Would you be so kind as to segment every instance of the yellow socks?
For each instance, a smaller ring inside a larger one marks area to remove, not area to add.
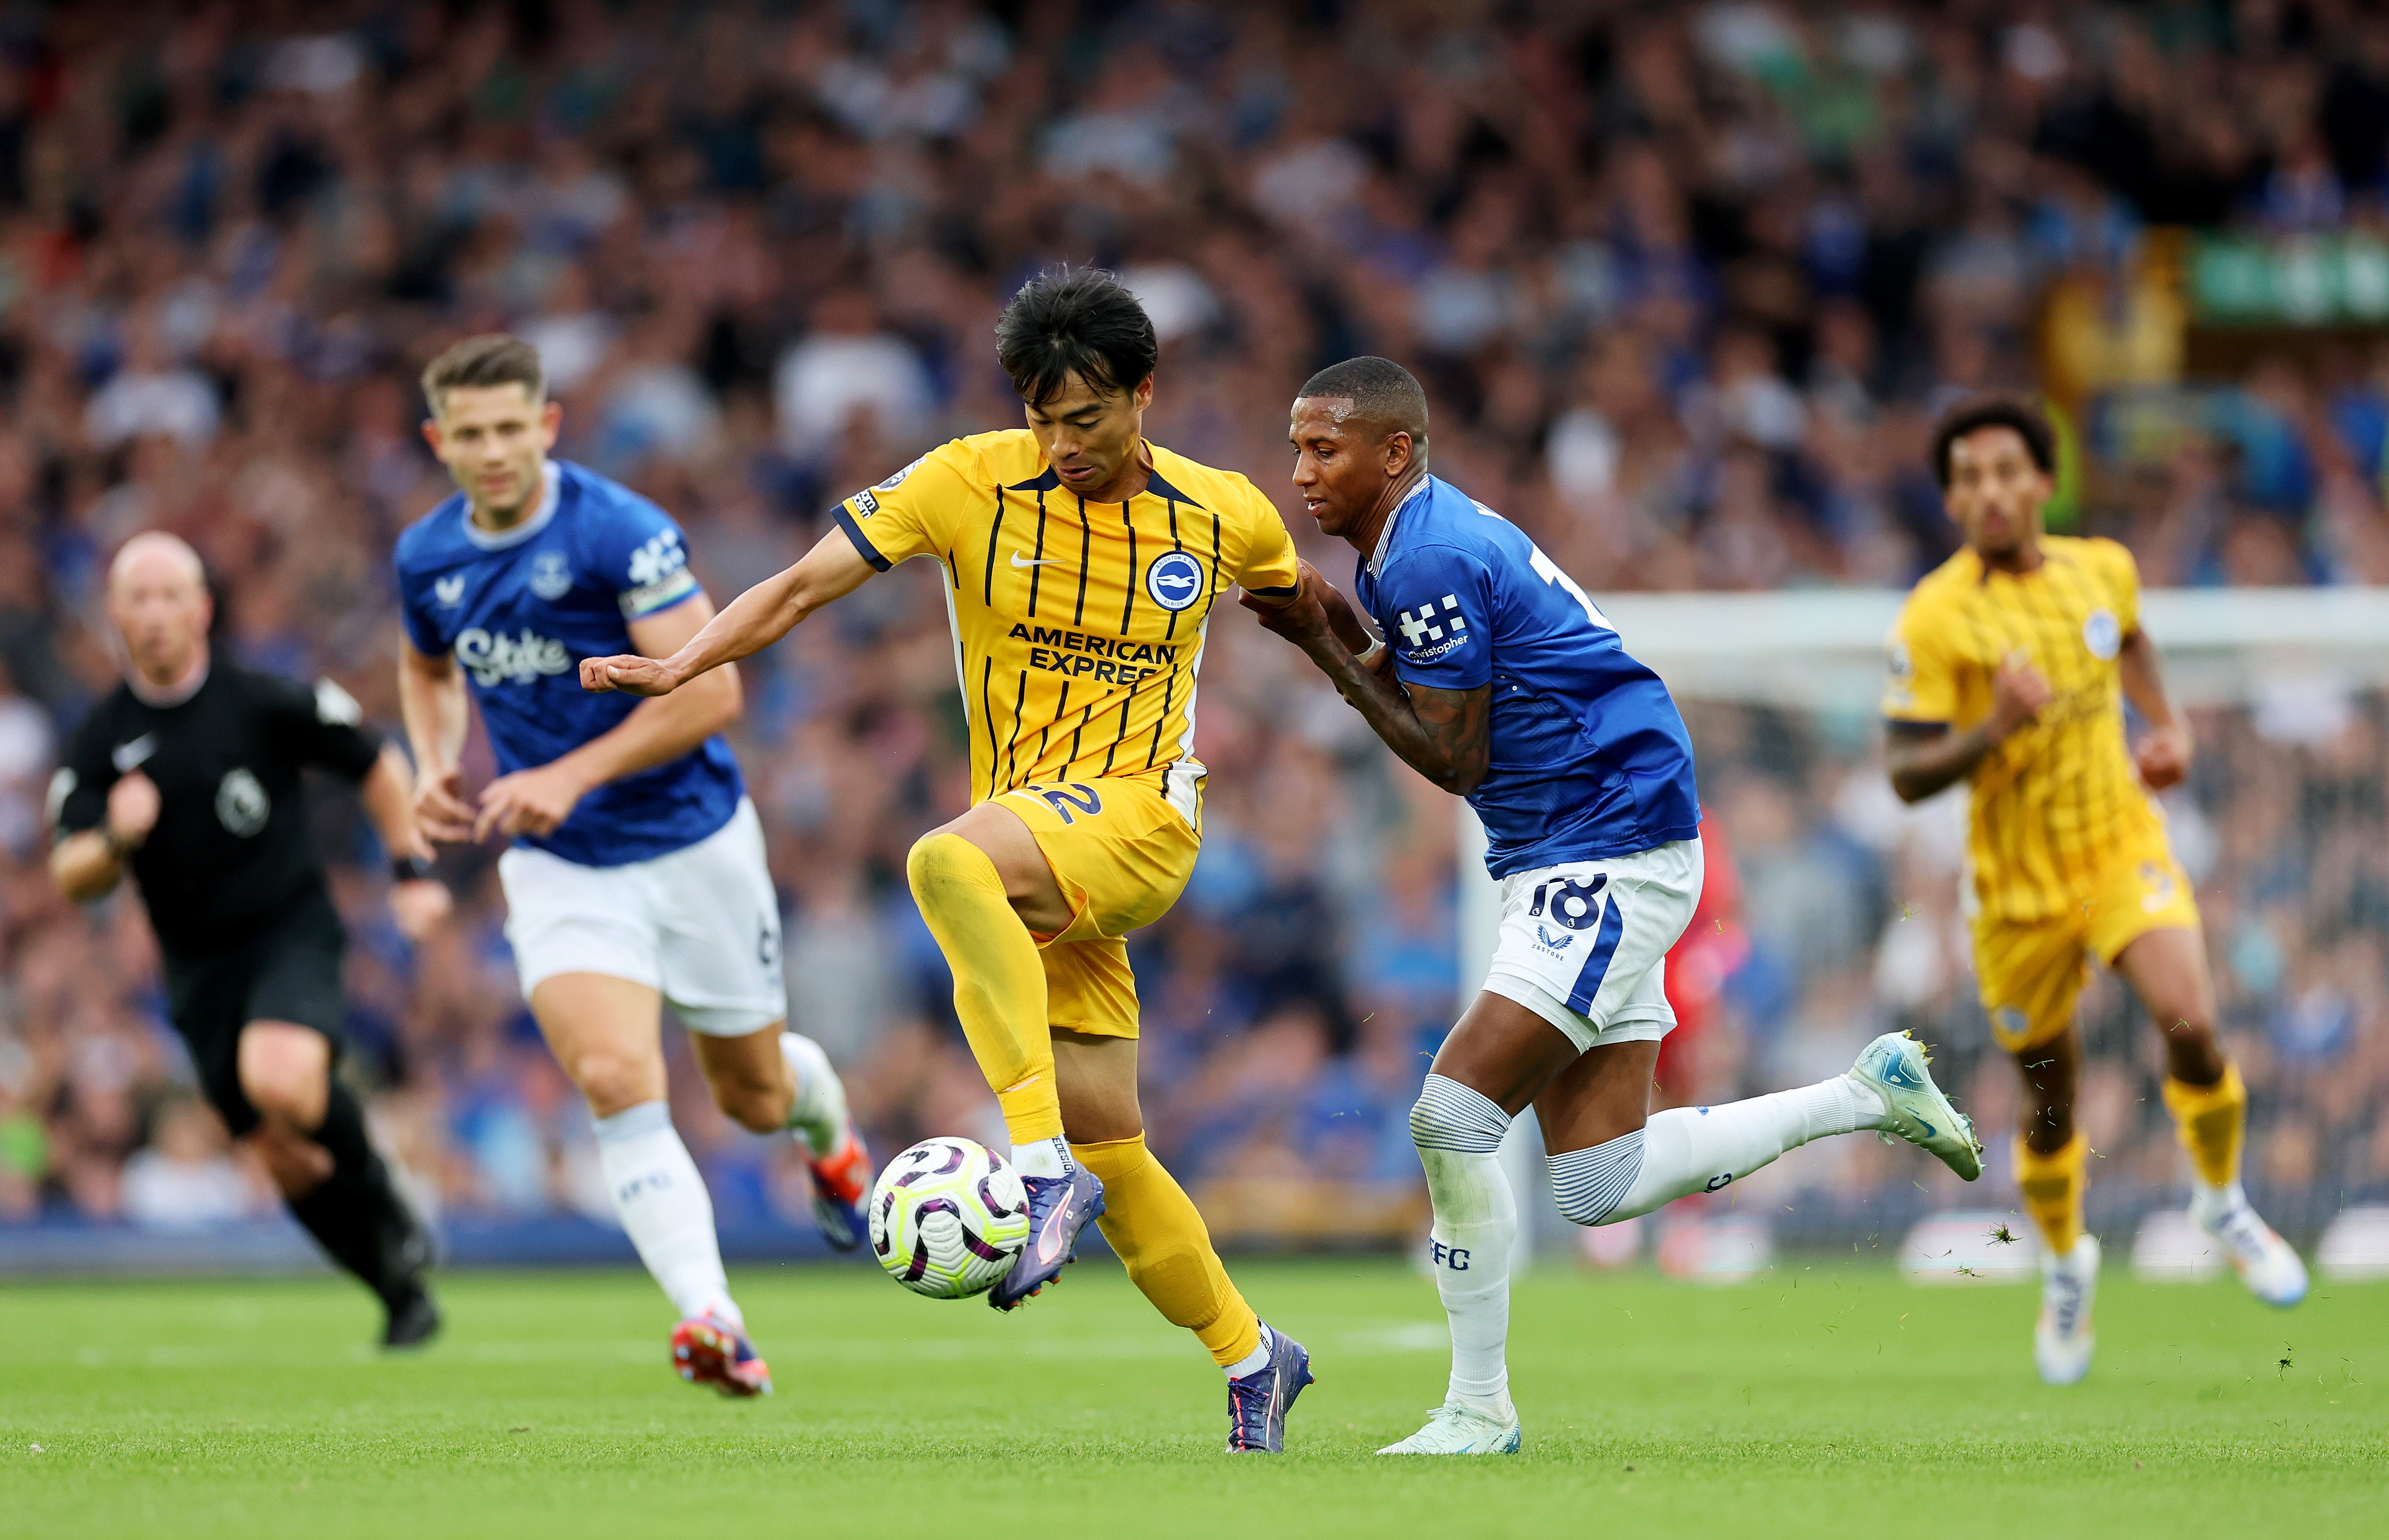
[[[1105,1184],[1106,1207],[1098,1226],[1136,1285],[1167,1320],[1193,1330],[1220,1367],[1234,1365],[1255,1353],[1259,1341],[1258,1317],[1231,1280],[1212,1246],[1203,1218],[1178,1183],[1150,1153],[1142,1134],[1131,1138],[1070,1147],[1073,1157]]]
[[[2180,1141],[2189,1151],[2201,1182],[2210,1187],[2225,1187],[2238,1179],[2244,1132],[2247,1092],[2237,1066],[2227,1062],[2222,1078],[2211,1086],[2194,1086],[2168,1077],[2162,1086],[2163,1100],[2176,1123]]]
[[[1043,963],[1032,936],[1011,907],[994,864],[983,851],[957,835],[932,835],[913,845],[908,864],[909,884],[922,914],[953,970],[955,1008],[981,1071],[996,1093],[1016,1147],[1062,1137]],[[1193,1330],[1220,1366],[1235,1365],[1254,1354],[1260,1341],[1258,1318],[1225,1273],[1198,1210],[1139,1136],[1070,1148],[1073,1156],[1105,1185],[1107,1207],[1099,1226],[1137,1286],[1168,1320]]]
[[[2020,1138],[2015,1145],[2015,1172],[2025,1207],[2052,1254],[2064,1255],[2071,1251],[2083,1228],[2084,1170],[2089,1151],[2087,1136],[2077,1131],[2068,1144],[2047,1155],[2033,1150]]]
[[[2227,1064],[2221,1080],[2204,1088],[2168,1078],[2163,1084],[2163,1097],[2194,1164],[2199,1181],[2211,1189],[2227,1187],[2237,1180],[2244,1133],[2247,1090],[2236,1066]],[[2078,1131],[2065,1146],[2049,1154],[2037,1153],[2020,1139],[2015,1148],[2015,1170],[2023,1203],[2052,1252],[2067,1254],[2082,1230],[2084,1174],[2089,1149],[2086,1136]]]
[[[916,904],[953,971],[955,1009],[978,1065],[998,1097],[1015,1145],[1060,1138],[1062,1131],[1047,1011],[1047,988],[1043,963],[1032,936],[1012,908],[993,863],[979,848],[959,836],[937,833],[915,843],[908,860],[908,878]]]

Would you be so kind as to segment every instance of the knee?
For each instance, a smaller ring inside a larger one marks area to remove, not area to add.
[[[319,1080],[312,1084],[303,1073],[279,1068],[272,1071],[242,1073],[242,1094],[264,1121],[300,1130],[312,1129],[322,1121],[325,1100],[325,1088]]]
[[[656,1097],[656,1082],[649,1066],[640,1057],[606,1048],[594,1048],[576,1053],[563,1067],[598,1117],[609,1116]]]
[[[740,1078],[713,1081],[709,1086],[715,1105],[724,1115],[752,1134],[776,1133],[786,1126],[792,1100],[787,1087],[753,1079]]]
[[[1619,1137],[1590,1148],[1551,1155],[1548,1163],[1556,1207],[1573,1223],[1592,1228],[1630,1215],[1618,1211],[1642,1172],[1647,1131],[1638,1128]]]
[[[2219,1083],[2229,1065],[2211,1021],[2186,1014],[2159,1023],[2164,1044],[2167,1079],[2201,1087]]]
[[[2200,1005],[2192,1003],[2179,1006],[2161,1005],[2150,1010],[2153,1022],[2170,1047],[2206,1048],[2215,1042],[2215,1029],[2211,1012]]]
[[[927,834],[913,844],[907,859],[908,884],[917,903],[928,905],[944,891],[965,881],[974,855],[981,866],[987,864],[987,857],[974,844],[956,834],[939,831]]]
[[[242,1095],[264,1120],[300,1130],[313,1129],[323,1119],[327,1093],[328,1053],[319,1038],[311,1043],[277,1037],[252,1041],[244,1040],[238,1060],[238,1077]]]
[[[1489,1154],[1498,1149],[1513,1120],[1500,1106],[1472,1088],[1442,1075],[1429,1073],[1409,1118],[1414,1142],[1421,1150],[1440,1150],[1469,1154]]]
[[[2077,1053],[2063,1036],[2039,1041],[2010,1051],[2025,1095],[2027,1112],[2035,1105],[2058,1105],[2071,1099]]]

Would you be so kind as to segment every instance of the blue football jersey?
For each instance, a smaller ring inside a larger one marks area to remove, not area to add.
[[[451,497],[399,536],[395,556],[403,621],[412,645],[427,655],[453,654],[479,706],[502,774],[546,764],[611,729],[640,704],[635,696],[582,691],[577,674],[581,659],[632,652],[628,622],[682,603],[698,593],[678,525],[655,504],[578,465],[550,461],[543,507],[529,522],[499,534],[472,524],[464,494]],[[517,840],[581,865],[606,867],[651,859],[701,841],[728,823],[745,792],[733,751],[718,735],[680,758],[594,789],[553,834]]]
[[[1393,513],[1374,552],[1358,567],[1356,590],[1394,652],[1399,676],[1408,683],[1452,691],[1490,685],[1490,764],[1469,798],[1488,835],[1488,867],[1496,878],[1569,861],[1610,859],[1697,836],[1700,815],[1689,734],[1663,682],[1629,655],[1593,601],[1517,527],[1440,480],[1429,476]]]

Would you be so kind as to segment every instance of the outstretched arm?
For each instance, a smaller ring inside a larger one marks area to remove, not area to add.
[[[707,674],[670,699],[642,702],[612,728],[545,765],[526,768],[497,778],[482,790],[472,838],[483,840],[491,833],[546,835],[563,823],[581,797],[598,787],[681,757],[735,721],[744,705],[741,685],[735,669]],[[628,623],[632,644],[658,651],[687,648],[718,620],[702,592],[669,609]]]
[[[642,696],[662,696],[720,665],[747,657],[778,641],[813,611],[862,585],[875,571],[842,529],[833,529],[798,562],[744,592],[668,657],[657,659],[629,655],[584,660],[581,665],[581,685],[590,691],[618,690]]]
[[[1393,671],[1390,652],[1372,635],[1347,599],[1306,563],[1300,564],[1297,595],[1278,602],[1247,594],[1240,602],[1258,615],[1262,625],[1299,646],[1395,753],[1439,789],[1464,796],[1482,781],[1489,762],[1489,684],[1461,691],[1403,684]]]

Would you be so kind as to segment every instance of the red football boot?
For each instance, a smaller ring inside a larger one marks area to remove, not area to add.
[[[863,1210],[874,1174],[866,1149],[850,1120],[846,1123],[844,1145],[828,1159],[808,1161],[814,1191],[812,1213],[822,1235],[832,1248],[841,1252],[856,1251],[868,1234]]]
[[[709,1315],[683,1319],[675,1327],[671,1339],[673,1366],[682,1378],[694,1384],[711,1384],[725,1396],[747,1398],[773,1393],[773,1383],[767,1365],[742,1329],[716,1315]]]

